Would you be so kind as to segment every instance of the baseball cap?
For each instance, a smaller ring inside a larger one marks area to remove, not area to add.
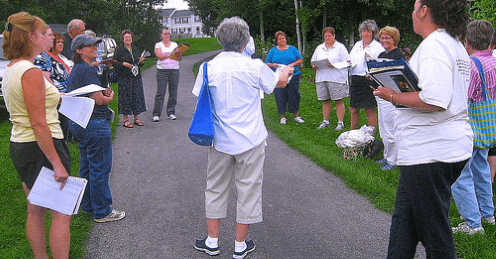
[[[84,34],[83,34],[76,36],[72,41],[71,46],[71,50],[74,51],[77,49],[78,49],[85,46],[91,46],[102,42],[102,40],[98,38],[95,38],[91,36]]]

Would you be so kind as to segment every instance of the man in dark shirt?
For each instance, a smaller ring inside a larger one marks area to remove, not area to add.
[[[69,23],[67,27],[67,32],[63,34],[64,38],[64,46],[63,51],[60,53],[66,57],[66,58],[71,59],[74,53],[75,52],[71,50],[71,45],[73,37],[74,38],[78,35],[83,34],[85,31],[85,24],[82,20],[76,19],[72,19]]]

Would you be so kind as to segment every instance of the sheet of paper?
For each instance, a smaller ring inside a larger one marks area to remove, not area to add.
[[[346,61],[343,61],[339,62],[335,62],[330,64],[335,68],[340,69],[347,68],[351,66],[351,62]]]
[[[105,90],[105,88],[95,84],[89,84],[89,85],[76,89],[70,92],[64,94],[63,96],[76,96],[94,92],[101,91]]]
[[[279,78],[282,72],[282,70],[284,67],[288,67],[286,66],[288,65],[278,64],[278,66],[275,72],[276,73],[276,77]],[[291,75],[292,76],[289,76],[287,81],[289,84],[289,82],[292,78],[293,75]]]
[[[141,53],[141,57],[145,57],[146,58],[151,56],[151,53],[149,51],[145,50]]]
[[[93,99],[85,97],[73,97],[65,95],[62,95],[62,100],[61,104],[59,108],[59,112],[63,114],[70,119],[85,129],[93,112],[95,102]]]
[[[327,59],[323,59],[321,60],[311,61],[311,64],[319,68],[319,69],[328,68],[330,68],[326,65],[328,64],[326,63],[330,61]]]
[[[40,172],[27,199],[33,204],[56,211],[68,215],[76,214],[78,210],[87,182],[87,180],[79,177],[69,177],[63,189],[60,191],[60,182],[55,181],[53,171],[45,167],[43,167]]]

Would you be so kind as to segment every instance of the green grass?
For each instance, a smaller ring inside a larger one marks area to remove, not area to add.
[[[185,42],[189,43],[190,44],[190,48],[183,54],[184,56],[201,53],[215,50],[222,49],[222,46],[218,43],[217,38],[188,38],[172,39],[172,41],[174,41],[178,43],[179,44]]]

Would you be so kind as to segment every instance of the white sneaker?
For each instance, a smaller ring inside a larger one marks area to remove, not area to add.
[[[333,130],[342,130],[344,127],[344,123],[342,122],[338,122],[338,124],[336,128]]]
[[[299,116],[297,117],[295,117],[294,120],[299,123],[305,123],[305,121]]]
[[[158,122],[160,120],[159,116],[153,116],[153,122]]]
[[[484,228],[482,227],[473,228],[469,226],[467,222],[462,222],[456,227],[452,227],[452,232],[454,233],[461,232],[466,233],[470,235],[474,234],[479,233],[481,234],[485,232]]]
[[[124,211],[119,211],[114,209],[114,210],[110,211],[112,212],[106,216],[102,218],[96,219],[93,220],[98,223],[102,223],[116,221],[123,219],[126,215]]]
[[[280,120],[280,124],[286,124],[287,123],[287,119],[285,118],[281,118]]]
[[[322,129],[326,128],[330,126],[330,123],[329,123],[322,121],[318,127],[318,129]]]
[[[496,225],[496,221],[494,216],[488,218],[484,218],[481,220],[485,221],[490,224],[495,225]]]
[[[168,117],[168,119],[172,120],[176,120],[177,117],[173,114],[170,114]]]

